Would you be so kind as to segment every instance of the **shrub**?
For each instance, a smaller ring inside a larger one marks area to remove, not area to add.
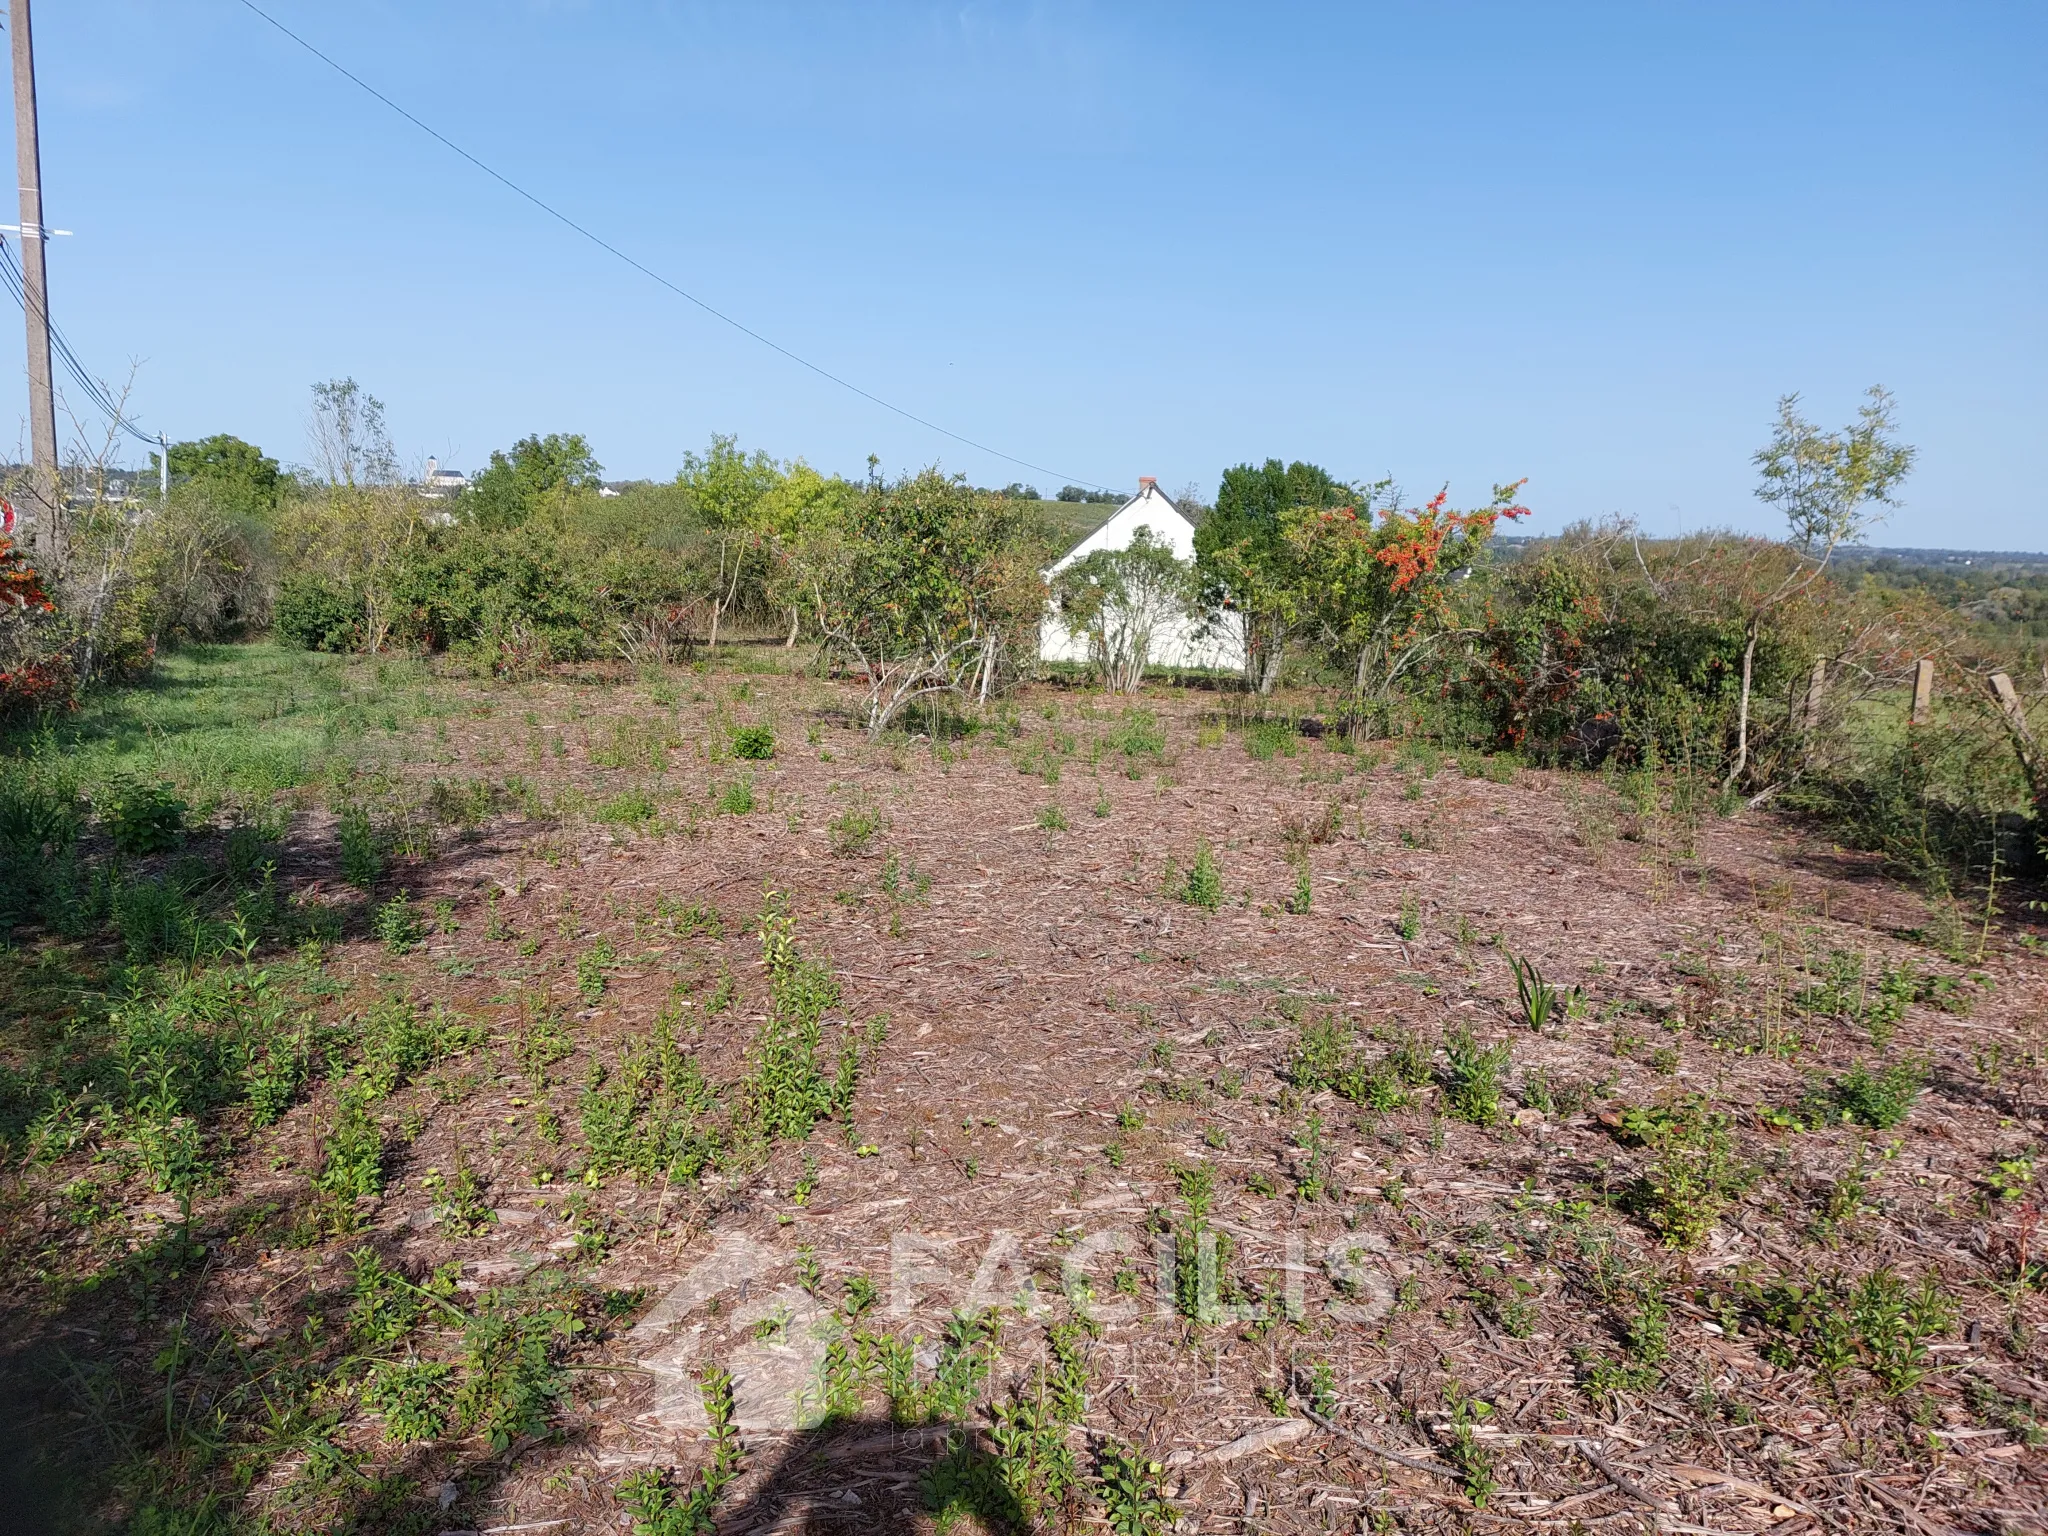
[[[0,721],[72,707],[75,701],[77,679],[67,659],[59,656],[22,662],[11,669],[0,669]]]
[[[100,808],[101,819],[118,851],[136,856],[158,852],[175,845],[183,828],[187,806],[169,783],[113,782]]]
[[[731,742],[732,755],[738,759],[760,761],[772,759],[775,752],[775,738],[771,729],[765,726],[749,726],[735,729],[732,733]]]
[[[365,607],[362,594],[344,585],[300,572],[287,577],[281,585],[272,608],[272,631],[279,642],[306,650],[346,652],[360,648],[365,628]]]

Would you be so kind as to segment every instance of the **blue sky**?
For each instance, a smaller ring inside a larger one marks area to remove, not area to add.
[[[1620,512],[1653,529],[1770,525],[1748,466],[1780,392],[1799,390],[1822,422],[1846,422],[1869,383],[1891,387],[1921,463],[1880,543],[2048,549],[2038,465],[2048,413],[2048,6],[2021,4],[1616,3],[783,5],[259,0],[283,21],[485,160],[703,299],[879,396],[1040,467],[1028,470],[937,436],[810,375],[621,266],[420,134],[230,0],[67,0],[36,12],[47,196],[55,315],[96,373],[135,376],[133,414],[175,439],[228,430],[301,460],[308,384],[350,374],[385,400],[401,455],[470,467],[527,431],[582,430],[613,476],[666,476],[714,431],[845,473],[939,462],[980,482],[1204,485],[1237,460],[1294,456],[1470,501],[1521,475],[1540,530]],[[18,367],[0,369],[0,423],[25,417]]]

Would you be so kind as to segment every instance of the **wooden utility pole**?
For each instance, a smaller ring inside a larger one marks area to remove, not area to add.
[[[61,519],[63,501],[58,472],[44,226],[40,179],[40,157],[29,0],[9,0],[7,20],[11,43],[15,106],[32,466],[28,544],[33,560],[48,574],[55,575],[63,554]]]

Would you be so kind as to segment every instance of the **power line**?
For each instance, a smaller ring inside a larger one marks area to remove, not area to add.
[[[53,349],[68,372],[93,405],[113,420],[120,429],[152,447],[159,447],[159,438],[144,431],[127,418],[106,388],[85,369],[59,327],[46,316]],[[4,240],[0,240],[0,280],[26,312],[29,304],[23,276],[13,252]]]
[[[1079,480],[975,441],[882,398],[794,352],[686,290],[617,247],[472,154],[267,13],[252,0],[240,0],[244,6],[269,25],[434,140],[552,218],[649,279],[728,326],[830,382],[905,419],[959,443],[1034,472],[1103,490],[1096,482]]]

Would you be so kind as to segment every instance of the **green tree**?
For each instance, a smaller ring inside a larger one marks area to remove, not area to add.
[[[517,441],[509,453],[494,449],[486,468],[480,472],[467,493],[461,515],[483,527],[497,529],[522,526],[548,495],[599,488],[602,469],[581,433],[530,435]]]
[[[281,472],[278,461],[265,455],[260,448],[229,434],[218,434],[204,439],[171,444],[168,451],[170,473],[174,481],[186,483],[226,513],[260,518],[273,510],[291,485],[290,477]],[[151,471],[158,469],[159,455],[150,454]]]
[[[821,626],[828,646],[857,667],[868,686],[867,720],[870,734],[879,736],[904,708],[935,693],[988,696],[1006,639],[1036,627],[1046,596],[1022,503],[971,488],[930,468],[915,476],[876,486],[863,497],[837,550],[832,569],[819,580]]]
[[[309,429],[319,474],[329,486],[354,490],[362,487],[395,485],[399,478],[396,454],[384,425],[384,404],[350,377],[313,384]]]
[[[715,560],[708,645],[715,648],[722,620],[749,597],[744,580],[765,581],[768,575],[767,542],[770,531],[764,521],[769,497],[784,484],[785,473],[767,453],[758,450],[750,455],[739,449],[735,435],[715,435],[705,455],[688,454],[675,483],[686,491],[704,526]]]
[[[790,463],[780,482],[758,503],[753,521],[769,539],[766,596],[777,608],[787,608],[790,622],[784,648],[793,647],[800,631],[802,612],[815,606],[818,576],[828,566],[860,499],[861,490],[837,475],[824,476],[800,459]]]
[[[1760,475],[1757,497],[1781,508],[1787,519],[1793,558],[1788,568],[1773,570],[1774,561],[1760,566],[1761,579],[1743,583],[1736,597],[1742,610],[1744,644],[1737,714],[1737,741],[1723,787],[1734,788],[1749,765],[1752,685],[1758,644],[1777,610],[1805,596],[1822,576],[1838,546],[1860,541],[1881,515],[1880,508],[1898,505],[1895,492],[1912,468],[1917,450],[1895,439],[1894,398],[1879,385],[1869,389],[1855,425],[1838,432],[1823,431],[1801,415],[1798,394],[1781,396],[1772,438],[1752,456]]]
[[[1369,690],[1381,697],[1457,623],[1452,593],[1481,557],[1501,518],[1518,519],[1529,511],[1512,500],[1521,483],[1497,487],[1489,505],[1473,512],[1450,509],[1443,490],[1421,507],[1401,508],[1389,480],[1355,488],[1355,504],[1336,508],[1291,507],[1280,515],[1302,587],[1296,612],[1305,627],[1313,626],[1336,663],[1354,666],[1354,703],[1363,705]],[[1375,500],[1388,497],[1375,521]]]
[[[1268,459],[1262,466],[1242,464],[1224,472],[1214,508],[1196,531],[1196,571],[1205,603],[1231,607],[1243,615],[1247,680],[1262,694],[1270,693],[1278,680],[1287,643],[1302,621],[1307,578],[1294,545],[1286,538],[1287,513],[1305,510],[1333,509],[1355,502],[1356,493],[1317,465]]]
[[[1096,550],[1054,577],[1053,598],[1060,620],[1072,636],[1086,640],[1091,660],[1109,692],[1135,693],[1142,681],[1157,628],[1192,615],[1192,570],[1146,527],[1140,527],[1126,548]]]

